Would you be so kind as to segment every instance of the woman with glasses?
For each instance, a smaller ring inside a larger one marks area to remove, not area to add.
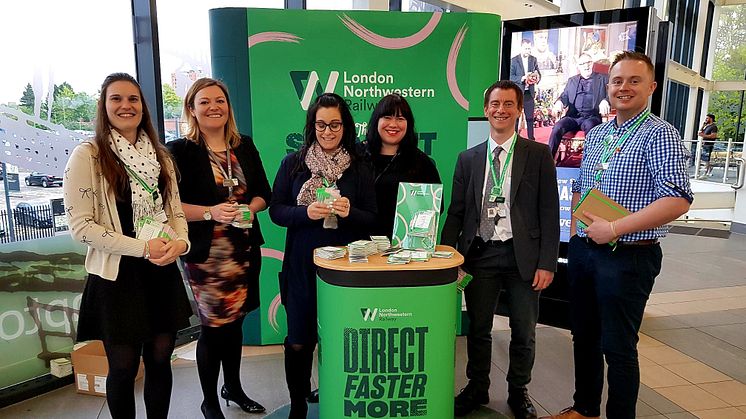
[[[372,169],[358,157],[355,148],[356,134],[354,122],[347,104],[339,95],[326,93],[317,98],[308,111],[304,131],[304,143],[300,150],[283,159],[275,179],[269,213],[272,220],[280,226],[287,228],[286,244],[282,270],[279,275],[281,299],[287,314],[288,335],[285,340],[285,371],[291,402],[290,418],[305,418],[307,413],[306,398],[309,394],[313,354],[317,342],[316,269],[313,260],[313,249],[324,246],[342,246],[359,239],[367,238],[376,217],[376,205]]]
[[[77,334],[77,341],[102,340],[107,358],[106,400],[112,418],[135,418],[134,384],[142,356],[145,368],[144,399],[147,418],[167,418],[172,386],[171,360],[177,331],[188,327],[191,310],[175,259],[188,250],[187,227],[181,207],[174,166],[168,152],[158,139],[139,85],[130,74],[116,73],[107,76],[101,87],[97,108],[94,138],[79,144],[73,151],[65,169],[63,189],[71,236],[88,247],[85,264],[88,275],[80,306]],[[168,238],[148,233],[166,231]]]
[[[187,117],[188,129],[185,137],[168,144],[180,169],[181,177],[179,184],[192,247],[185,259],[191,287],[198,305],[201,327],[197,348],[197,365],[203,394],[202,413],[207,418],[224,418],[218,402],[217,382],[222,364],[224,383],[219,394],[226,402],[233,401],[243,410],[250,413],[262,413],[266,409],[246,395],[240,382],[240,368],[242,352],[242,326],[245,315],[259,306],[259,277],[261,266],[260,247],[264,242],[259,223],[255,215],[266,208],[270,198],[270,188],[258,151],[250,137],[239,134],[227,88],[222,82],[208,77],[196,81],[187,92],[184,102],[184,113]]]
[[[441,183],[440,177],[434,162],[417,147],[418,141],[413,113],[407,101],[397,93],[386,96],[379,101],[371,116],[365,141],[363,145],[363,154],[372,164],[375,171],[375,186],[377,201],[378,216],[374,234],[392,237],[396,206],[396,201],[400,182],[423,183]]]

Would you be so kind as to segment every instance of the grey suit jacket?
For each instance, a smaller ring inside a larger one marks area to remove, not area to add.
[[[556,271],[560,232],[559,227],[559,202],[555,167],[548,147],[544,144],[530,141],[518,136],[514,151],[511,173],[510,208],[511,224],[515,254],[521,277],[531,282],[537,269]],[[486,141],[459,154],[454,175],[451,201],[442,233],[442,244],[456,247],[467,259],[478,235],[486,159],[488,145]]]

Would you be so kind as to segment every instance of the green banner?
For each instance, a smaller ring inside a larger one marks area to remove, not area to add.
[[[347,100],[351,108],[359,137],[364,138],[371,112],[379,100],[387,94],[398,93],[407,98],[414,112],[420,148],[434,159],[443,179],[451,179],[458,153],[466,148],[468,117],[483,117],[483,90],[498,78],[501,19],[495,15],[472,13],[413,13],[358,11],[316,11],[227,8],[210,10],[212,63],[214,77],[223,79],[229,86],[240,130],[254,138],[269,176],[273,179],[282,157],[303,145],[302,133],[306,111],[316,96],[324,92],[335,92]],[[266,213],[259,214],[266,240],[261,283],[261,310],[245,324],[247,343],[280,343],[285,335],[284,317],[279,303],[277,275],[284,246],[285,230],[272,225]],[[451,181],[445,181],[443,200],[450,202]]]
[[[453,412],[454,358],[456,311],[450,304],[456,292],[455,283],[432,286],[384,288],[353,288],[332,285],[318,279],[319,371],[320,393],[319,418],[364,418],[404,417],[443,418],[445,412]]]

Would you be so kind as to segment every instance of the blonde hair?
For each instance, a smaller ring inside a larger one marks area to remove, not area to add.
[[[198,92],[205,88],[213,86],[217,86],[223,91],[228,105],[228,118],[224,130],[225,138],[232,147],[237,147],[240,143],[241,137],[236,124],[234,113],[230,100],[227,87],[222,81],[210,78],[200,78],[189,89],[184,100],[183,114],[187,118],[188,126],[185,137],[189,140],[198,144],[202,142],[198,121],[191,111],[193,111],[195,106],[195,99]]]

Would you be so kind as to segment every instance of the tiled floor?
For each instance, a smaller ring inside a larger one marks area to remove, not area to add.
[[[638,417],[649,419],[682,419],[689,418],[746,419],[746,256],[746,236],[734,235],[728,239],[672,235],[664,241],[664,266],[648,305],[640,339],[641,388],[638,403]],[[567,331],[543,326],[537,330],[537,357],[530,392],[540,414],[556,412],[570,404],[573,390],[573,370],[571,338]],[[242,375],[247,392],[273,412],[289,402],[284,380],[282,351],[278,346],[260,348],[245,347]],[[0,418],[110,418],[104,398],[76,394],[72,385],[40,397],[0,410]],[[193,345],[178,350],[180,358],[174,364],[175,384],[172,397],[170,416],[174,418],[199,418],[200,389],[193,359]],[[505,400],[506,392],[505,374],[508,360],[507,350],[509,335],[505,320],[497,317],[494,332],[491,402],[468,418],[512,418]],[[465,339],[457,338],[456,389],[464,385]],[[243,413],[234,406],[223,409],[228,418],[262,417]],[[138,410],[139,417],[145,417],[140,396]],[[277,411],[271,418],[283,417],[283,411]],[[137,383],[137,392],[141,393],[142,381]]]

